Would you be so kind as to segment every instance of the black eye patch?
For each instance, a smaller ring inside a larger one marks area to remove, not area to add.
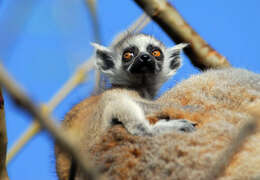
[[[152,55],[153,55],[154,50],[155,51],[159,51],[160,52],[160,56],[154,56],[158,61],[162,61],[164,58],[164,56],[162,50],[158,47],[151,44],[150,43],[147,47],[147,52]]]
[[[126,52],[128,52],[133,53],[134,57],[135,55],[136,57],[139,52],[139,49],[135,46],[131,46],[129,47],[124,49],[123,54]],[[123,57],[122,56],[122,58],[123,58]]]
[[[139,49],[135,46],[132,46],[125,48],[122,55],[122,60],[123,64],[122,65],[124,70],[127,70],[132,62],[132,59],[138,55],[139,51]],[[133,58],[132,56],[131,59],[127,59],[124,57],[125,53],[126,53],[128,52],[133,54]]]

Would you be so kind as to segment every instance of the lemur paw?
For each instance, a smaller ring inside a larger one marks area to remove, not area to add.
[[[190,132],[194,131],[196,130],[195,125],[196,124],[188,120],[183,119],[173,120],[167,120],[163,119],[159,120],[156,124],[152,125],[149,124],[148,121],[140,121],[134,122],[136,121],[129,121],[131,122],[130,124],[128,120],[127,122],[120,122],[118,119],[114,118],[113,118],[111,123],[112,127],[113,125],[117,125],[119,124],[123,126],[130,134],[138,136],[153,136],[168,133],[175,131]]]
[[[196,124],[188,120],[184,119],[171,120],[167,120],[161,119],[163,120],[159,120],[153,127],[153,129],[152,131],[154,135],[163,134],[175,131],[190,132],[192,132],[196,130],[195,125],[196,127]]]

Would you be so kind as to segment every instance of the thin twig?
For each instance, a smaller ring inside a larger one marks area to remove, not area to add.
[[[47,113],[51,113],[67,95],[79,84],[84,81],[87,76],[86,75],[93,67],[93,63],[94,61],[90,59],[89,61],[86,61],[81,65],[79,67],[76,71],[74,75],[68,80],[58,92],[58,93],[54,95],[52,99],[45,105],[43,105],[43,110]],[[8,152],[7,157],[7,164],[11,162],[11,161],[24,146],[32,137],[38,133],[41,129],[38,122],[34,121],[31,125],[21,136],[15,143]]]
[[[133,33],[139,33],[151,20],[149,16],[145,13],[143,13],[136,21],[127,28],[128,29],[118,34],[117,35],[112,42],[111,45],[112,46],[121,40],[125,38],[124,37],[130,33],[130,34]]]
[[[53,119],[50,118],[47,113],[45,113],[32,102],[25,94],[21,89],[9,76],[1,64],[0,65],[0,84],[10,95],[13,99],[16,104],[31,114],[39,123],[41,127],[47,129],[48,131],[60,146],[71,155],[73,159],[77,162],[79,166],[83,171],[88,179],[95,179],[96,175],[96,170],[92,167],[90,166],[90,162],[86,158],[85,154],[80,153],[78,146],[77,140],[69,135],[61,128],[56,125]]]
[[[174,7],[165,0],[134,0],[166,33],[167,33],[172,40],[178,43],[186,42],[190,44],[190,48],[185,48],[185,52],[195,66],[203,70],[210,68],[221,68],[230,66],[230,65],[227,59],[208,45],[206,41],[201,38],[187,23],[181,16]]]
[[[238,133],[233,137],[231,142],[227,148],[219,157],[215,162],[215,163],[211,169],[209,171],[205,179],[209,180],[214,179],[216,179],[222,175],[230,162],[233,156],[238,152],[242,145],[248,137],[256,132],[257,126],[257,120],[259,120],[255,118],[259,118],[260,116],[249,120],[240,127]]]
[[[150,20],[150,17],[146,15],[148,14],[144,13],[128,28],[129,33],[130,32],[132,32],[136,33],[140,31],[147,25]]]
[[[3,180],[9,180],[6,168],[6,160],[7,142],[7,136],[6,125],[5,118],[4,105],[4,101],[1,90],[0,88],[0,179]]]
[[[34,121],[30,126],[22,135],[15,143],[8,152],[6,160],[6,165],[8,165],[11,161],[24,146],[31,138],[41,130],[39,123],[36,121]]]
[[[101,43],[101,38],[98,18],[97,15],[96,0],[85,0],[91,16],[92,27],[94,36],[94,41],[97,43]],[[103,79],[102,76],[101,71],[97,70],[95,72],[95,87],[93,93],[95,95],[100,94],[105,87],[104,77]]]
[[[143,22],[138,26],[136,27],[135,32],[135,33],[139,33],[151,20],[151,18],[144,13],[145,18]]]
[[[95,42],[100,43],[101,41],[100,29],[99,26],[97,14],[96,1],[97,0],[86,0],[86,2],[88,9],[89,9],[92,21],[92,26]]]

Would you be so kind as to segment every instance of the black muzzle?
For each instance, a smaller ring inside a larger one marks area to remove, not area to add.
[[[134,74],[135,73],[155,73],[155,68],[156,64],[155,59],[150,55],[145,53],[143,54],[139,54],[141,55],[137,56],[130,68],[129,71]]]

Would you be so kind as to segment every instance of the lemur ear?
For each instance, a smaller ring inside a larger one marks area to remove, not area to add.
[[[188,46],[190,44],[186,43],[181,43],[179,44],[178,44],[172,47],[167,49],[169,57],[169,68],[173,70],[178,69],[181,65],[181,56],[180,56],[182,49]]]
[[[96,50],[96,60],[95,64],[97,68],[101,71],[105,73],[108,73],[115,65],[113,61],[112,53],[110,49],[104,46],[100,45],[96,43],[91,43],[91,44]]]
[[[166,49],[167,58],[165,58],[165,64],[164,73],[167,80],[169,78],[176,73],[177,69],[181,66],[182,62],[181,57],[181,53],[182,49],[189,45],[186,43],[181,43],[169,48]]]

